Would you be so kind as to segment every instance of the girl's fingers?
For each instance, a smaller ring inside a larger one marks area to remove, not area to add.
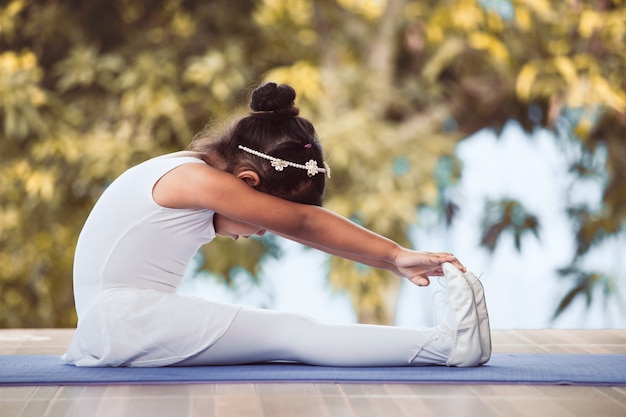
[[[446,261],[444,262],[448,262],[452,264],[458,269],[463,272],[466,272],[466,269],[464,265],[460,263],[460,261],[454,255],[450,253],[446,253]]]
[[[457,260],[456,259],[452,262],[451,263],[462,272],[465,273],[466,271],[466,267]]]

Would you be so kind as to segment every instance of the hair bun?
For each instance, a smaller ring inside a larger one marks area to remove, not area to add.
[[[278,85],[273,82],[268,82],[256,88],[251,95],[250,108],[256,112],[274,112],[272,113],[288,116],[298,116],[299,110],[294,104],[296,93],[294,89],[290,86],[285,84]]]

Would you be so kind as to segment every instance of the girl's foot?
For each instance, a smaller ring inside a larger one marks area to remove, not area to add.
[[[489,361],[492,349],[489,319],[484,293],[484,289],[478,277],[468,270],[463,276],[472,289],[477,312],[480,338],[480,342],[482,354],[479,364],[481,365]]]
[[[454,338],[452,347],[445,366],[468,367],[477,366],[480,362],[483,356],[481,348],[481,339],[479,331],[477,310],[472,289],[470,285],[463,276],[462,272],[450,263],[443,263],[443,269],[447,283],[448,298],[449,308],[454,309],[454,316],[453,320],[448,319],[439,326],[454,327],[449,329],[454,333]]]

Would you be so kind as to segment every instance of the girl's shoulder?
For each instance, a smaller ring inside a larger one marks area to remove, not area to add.
[[[182,165],[191,164],[195,165],[200,164],[206,165],[200,153],[185,151],[171,153],[160,155],[146,160],[131,168],[127,171],[134,172],[153,172],[160,176],[169,172],[169,171]]]

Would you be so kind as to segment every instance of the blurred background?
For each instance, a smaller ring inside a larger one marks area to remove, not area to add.
[[[302,115],[314,122],[332,169],[325,206],[379,233],[418,250],[453,251],[476,275],[482,274],[494,328],[625,328],[626,248],[626,8],[623,0],[89,0],[7,0],[0,2],[0,327],[73,327],[76,323],[72,292],[73,249],[83,221],[107,184],[129,167],[153,156],[185,148],[195,133],[207,125],[218,127],[246,111],[249,94],[258,84],[269,80],[294,85]],[[195,256],[182,291],[204,297],[309,314],[327,321],[431,326],[439,283],[419,289],[389,274],[323,254],[271,236],[240,242],[218,239]]]

